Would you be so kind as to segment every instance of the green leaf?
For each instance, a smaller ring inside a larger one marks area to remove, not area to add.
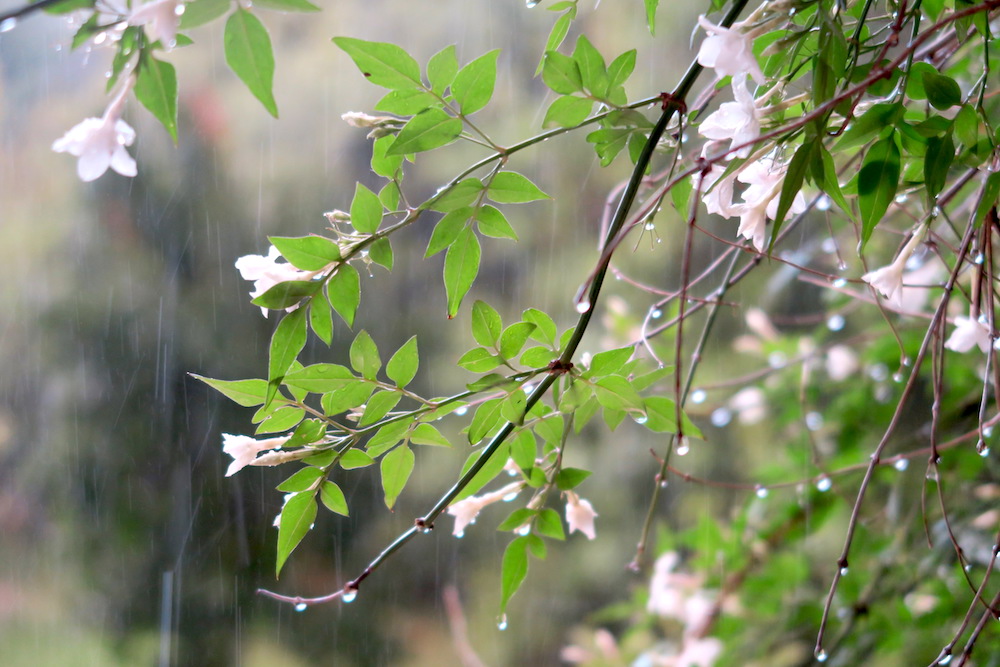
[[[461,134],[463,127],[462,121],[449,115],[439,108],[430,108],[414,116],[400,131],[392,145],[387,149],[387,155],[401,155],[426,151],[441,147],[451,143],[457,139]]]
[[[318,468],[308,466],[296,472],[276,487],[276,490],[286,493],[295,493],[308,490],[324,476],[324,472]]]
[[[423,86],[420,76],[420,66],[405,50],[395,44],[368,41],[346,37],[334,37],[333,42],[350,56],[365,77],[373,84],[392,89],[419,89]]]
[[[356,230],[365,234],[373,234],[377,231],[383,217],[383,206],[377,195],[362,184],[357,183],[355,192],[350,209],[351,223]]]
[[[310,300],[309,311],[310,326],[317,337],[321,339],[325,344],[330,345],[332,341],[332,332],[333,334],[331,307],[327,296],[321,291]]]
[[[565,95],[554,100],[547,110],[541,127],[550,127],[554,125],[562,127],[573,127],[583,122],[590,114],[594,104],[593,100],[569,95]]]
[[[473,305],[472,312],[472,332],[475,339],[480,345],[491,347],[497,345],[502,329],[502,319],[495,309],[481,300],[477,300]]]
[[[478,407],[470,425],[468,433],[469,442],[474,445],[484,438],[496,425],[500,419],[500,412],[502,400],[498,398],[485,401]]]
[[[312,493],[299,493],[289,497],[281,511],[277,544],[276,576],[278,576],[288,557],[309,531],[315,519],[317,512],[317,507]]]
[[[324,505],[332,512],[345,516],[349,516],[348,505],[343,492],[337,484],[328,480],[323,482],[320,488],[320,498]]]
[[[621,410],[644,411],[644,404],[642,399],[628,381],[624,377],[611,375],[598,380],[593,387],[598,401],[603,407],[615,410]]]
[[[360,280],[357,270],[349,264],[345,263],[339,266],[328,282],[328,292],[331,305],[343,319],[349,327],[353,327],[354,320],[360,300]]]
[[[341,256],[337,243],[329,238],[313,235],[301,237],[289,237],[271,236],[267,238],[274,245],[285,259],[296,268],[306,271],[316,271],[324,268],[331,263],[340,260]]]
[[[478,212],[476,216],[478,225],[478,229],[483,235],[494,238],[508,238],[517,241],[518,239],[517,235],[501,211],[490,205],[484,205]]]
[[[381,367],[381,362],[376,344],[366,330],[361,330],[355,338],[351,346],[349,355],[351,366],[369,380],[375,380],[378,372]]]
[[[515,358],[520,352],[528,338],[537,326],[533,323],[527,322],[518,322],[507,327],[500,336],[499,346],[499,350],[502,357],[509,360]]]
[[[575,2],[571,3],[557,3],[548,9],[551,11],[562,11],[554,8],[559,7],[567,9],[554,23],[546,42],[543,53],[547,53],[551,51],[556,51],[563,42],[568,33],[571,24],[577,13],[577,9]],[[542,72],[544,64],[544,55],[534,74],[536,77]]]
[[[390,241],[388,237],[384,237],[378,239],[368,247],[369,257],[371,261],[391,271],[393,267],[393,261],[394,257]]]
[[[621,348],[600,352],[594,355],[591,361],[590,368],[585,377],[593,377],[597,378],[613,374],[619,371],[629,360],[632,356],[635,350],[634,346],[629,345]]]
[[[922,82],[929,102],[935,109],[944,110],[962,103],[962,93],[958,83],[949,77],[930,70],[921,71]]]
[[[170,63],[156,60],[144,49],[140,54],[139,65],[137,69],[134,90],[137,99],[162,123],[176,145],[177,141],[177,82],[175,69]]]
[[[516,537],[508,546],[503,556],[501,576],[501,599],[500,610],[501,616],[505,613],[508,602],[520,587],[526,577],[528,569],[528,557],[527,552],[528,536]]]
[[[430,424],[423,423],[416,426],[410,437],[412,443],[420,445],[426,445],[452,447],[452,444],[437,428]]]
[[[927,141],[927,150],[924,161],[924,177],[926,193],[932,206],[937,196],[943,189],[947,180],[947,175],[955,156],[955,146],[950,132],[941,137],[930,137]]]
[[[471,287],[478,273],[481,255],[481,248],[477,237],[471,229],[465,228],[459,235],[455,242],[450,246],[446,254],[443,272],[448,304],[448,318],[452,319],[456,315],[465,296]]]
[[[624,84],[631,75],[634,70],[637,54],[636,49],[632,49],[621,54],[613,60],[607,69],[608,81],[609,90]]]
[[[391,90],[375,104],[374,110],[404,116],[415,115],[431,107],[441,107],[441,102],[432,94],[423,90]]]
[[[262,379],[251,379],[231,381],[213,379],[192,373],[189,374],[193,377],[210,386],[241,406],[248,407],[264,404],[267,389],[267,382]]]
[[[284,448],[288,449],[314,443],[324,437],[326,433],[326,429],[325,422],[320,419],[307,419],[298,425],[291,437],[284,445]]]
[[[184,11],[179,20],[178,29],[185,30],[205,24],[225,14],[231,8],[231,0],[193,0],[185,3]]]
[[[450,246],[455,241],[469,219],[473,211],[472,207],[463,207],[448,213],[438,221],[431,235],[424,257],[428,258]]]
[[[245,9],[238,8],[230,16],[225,26],[224,45],[227,64],[239,77],[253,94],[261,102],[271,115],[277,118],[278,112],[272,91],[274,70],[274,58],[270,39],[264,26],[255,16]]]
[[[582,82],[585,88],[594,96],[602,100],[606,95],[608,90],[608,79],[606,67],[603,56],[599,52],[585,36],[581,34],[578,38],[573,54],[573,58],[577,63],[580,73]]]
[[[557,353],[548,347],[542,346],[534,346],[524,351],[520,359],[520,364],[533,368],[545,368],[557,357]]]
[[[812,165],[812,177],[815,184],[823,190],[841,209],[847,215],[853,219],[852,209],[842,193],[833,159],[830,152],[820,143]]]
[[[396,176],[405,158],[399,154],[395,156],[385,154],[395,140],[395,136],[384,136],[375,140],[372,147],[372,155],[371,162],[372,170],[377,174],[385,178],[390,179]],[[395,207],[386,206],[391,209]]]
[[[268,404],[277,390],[278,385],[304,346],[307,338],[306,315],[305,310],[300,308],[286,315],[277,326],[270,342],[268,374],[269,385],[267,400]]]
[[[534,465],[537,454],[537,445],[534,434],[529,430],[521,430],[515,437],[510,440],[510,456],[521,470],[530,470]]]
[[[375,463],[374,459],[366,453],[357,449],[352,448],[345,452],[340,461],[340,467],[346,470],[361,468],[369,466]]]
[[[814,161],[817,149],[821,144],[818,139],[807,136],[805,141],[796,151],[789,163],[783,183],[771,232],[771,249],[776,240],[785,218],[795,199],[799,194],[805,179],[807,170]]]
[[[320,8],[306,0],[254,0],[253,6],[282,11],[311,12],[315,12],[320,11]]]
[[[550,508],[547,508],[540,511],[536,520],[535,527],[538,534],[560,540],[565,540],[565,534],[560,516],[556,511]]]
[[[900,163],[900,152],[895,140],[895,132],[873,144],[865,156],[858,178],[859,205],[862,221],[862,247],[866,244],[875,228],[881,220],[895,196],[898,187],[901,168]]]
[[[409,447],[400,446],[386,454],[383,458],[380,465],[382,483],[385,499],[385,503],[388,508],[392,509],[399,495],[405,486],[414,467],[415,459],[413,451]]]
[[[467,352],[458,360],[457,365],[473,373],[484,373],[492,370],[503,364],[503,360],[499,355],[495,355],[485,348],[479,347],[471,349]]]
[[[466,65],[458,72],[451,85],[451,93],[460,106],[461,113],[467,116],[485,107],[491,99],[495,87],[497,60],[499,49],[495,49],[477,58]]]
[[[510,393],[506,399],[504,399],[501,405],[501,415],[502,419],[518,425],[522,424],[524,420],[527,397],[523,389],[518,389]]]
[[[572,58],[556,51],[547,51],[542,62],[542,77],[545,84],[556,93],[567,95],[583,91],[583,83],[579,67],[576,61]]]
[[[251,300],[252,304],[273,310],[284,310],[301,302],[304,298],[311,297],[322,289],[322,281],[284,281],[276,284],[261,295]]]
[[[375,388],[373,384],[359,379],[345,385],[339,389],[324,394],[321,401],[325,416],[333,416],[360,406],[366,402]]]
[[[402,396],[400,393],[393,391],[381,391],[372,395],[367,403],[359,424],[360,427],[368,426],[377,422],[383,418],[391,410],[397,405]]]
[[[337,364],[321,363],[308,366],[301,369],[292,371],[286,374],[283,381],[288,386],[299,388],[314,393],[325,393],[337,390],[347,385],[358,381],[356,377],[345,367]]]
[[[497,526],[497,530],[502,532],[515,530],[534,520],[538,514],[537,510],[525,508],[520,508],[515,510],[502,522]]]
[[[447,88],[452,84],[458,71],[458,64],[454,45],[449,45],[431,57],[427,65],[427,77],[435,93],[442,96]]]
[[[644,0],[645,10],[648,28],[651,36],[655,36],[655,18],[659,0]]]
[[[409,340],[404,343],[391,358],[386,367],[386,375],[401,388],[409,384],[416,375],[419,361],[416,336],[412,336]]]
[[[852,148],[868,143],[883,132],[886,128],[894,125],[902,117],[904,109],[901,103],[880,103],[874,105],[864,114],[854,120],[835,145],[834,148],[838,153],[842,153]]]
[[[556,475],[556,485],[561,491],[570,490],[574,488],[591,475],[591,471],[575,468],[564,468]]]
[[[977,113],[972,105],[964,104],[954,118],[954,131],[956,136],[965,147],[974,147],[978,141],[979,129],[979,118]]]
[[[477,199],[484,188],[483,183],[477,178],[467,178],[448,189],[435,198],[431,199],[422,207],[446,213],[472,205]]]
[[[535,324],[536,328],[532,332],[530,337],[541,342],[548,344],[554,344],[556,339],[557,331],[555,323],[551,317],[543,311],[533,308],[528,308],[522,312],[522,317],[523,321]]]
[[[268,416],[261,421],[255,431],[256,434],[276,433],[290,430],[299,424],[305,418],[305,411],[300,408],[289,406],[284,406],[275,410]]]
[[[488,189],[488,197],[497,203],[521,203],[534,201],[542,199],[550,199],[551,197],[542,191],[526,177],[516,172],[507,171],[498,173],[491,182]]]
[[[498,373],[490,373],[467,385],[467,388],[471,391],[479,393],[494,390],[502,389],[516,384],[516,381],[510,379]]]
[[[987,177],[982,190],[982,196],[975,213],[975,224],[978,226],[982,224],[990,210],[998,205],[998,197],[1000,197],[1000,172],[993,172]]]

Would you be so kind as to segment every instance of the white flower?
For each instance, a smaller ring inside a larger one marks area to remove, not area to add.
[[[753,36],[740,30],[738,24],[731,28],[726,28],[712,24],[702,14],[698,19],[699,25],[706,31],[707,36],[701,44],[697,58],[698,62],[705,67],[714,68],[720,77],[745,73],[750,74],[758,84],[765,84],[765,77],[752,53],[752,44]]]
[[[569,532],[579,531],[585,535],[591,540],[596,539],[596,532],[594,524],[594,519],[598,516],[589,501],[582,499],[572,491],[567,491],[566,518],[569,528]]]
[[[926,232],[926,226],[921,225],[918,229],[900,252],[898,256],[891,264],[872,271],[862,276],[862,280],[868,283],[892,303],[899,305],[902,295],[903,273],[910,257],[922,241]]]
[[[772,158],[763,158],[746,166],[736,178],[740,181],[749,185],[742,194],[743,203],[734,206],[740,217],[738,235],[752,241],[755,248],[760,252],[764,250],[766,234],[766,220],[776,218],[779,196],[788,165],[777,164]],[[794,214],[804,211],[806,207],[805,199],[801,192],[797,192],[787,213]]]
[[[733,198],[734,182],[737,174],[734,172],[724,178],[722,176],[726,170],[725,165],[713,164],[708,172],[704,177],[702,183],[702,189],[711,191],[703,197],[703,201],[709,214],[716,214],[728,218],[738,214],[738,210],[733,206]],[[698,178],[697,174],[694,178]]]
[[[160,41],[166,50],[170,50],[176,43],[176,35],[181,15],[184,10],[184,0],[154,0],[136,7],[129,13],[128,24],[134,26],[144,26],[144,30],[151,41]]]
[[[730,148],[755,140],[760,136],[760,132],[762,112],[759,106],[762,102],[754,99],[747,87],[747,78],[745,74],[736,74],[731,81],[735,101],[722,103],[718,110],[707,116],[697,129],[700,134],[710,139],[718,141],[731,140]],[[749,156],[752,146],[748,144],[735,153],[736,157],[744,158]]]
[[[62,137],[53,143],[52,148],[55,152],[66,152],[79,158],[77,168],[79,178],[85,182],[93,181],[105,173],[109,167],[123,176],[134,177],[137,173],[136,162],[128,153],[125,147],[131,145],[135,138],[135,131],[121,117],[126,97],[133,84],[131,76],[118,94],[111,102],[101,118],[87,118],[72,128]]]
[[[464,534],[465,527],[474,522],[478,514],[484,507],[502,500],[512,495],[516,496],[524,486],[524,482],[513,482],[496,491],[479,496],[470,496],[449,506],[447,511],[450,515],[455,516],[455,523],[453,529],[453,535],[460,537]]]
[[[260,452],[279,448],[287,442],[291,436],[284,436],[257,440],[248,436],[227,434],[223,433],[223,451],[233,457],[233,461],[227,469],[226,476],[231,476],[251,463]]]
[[[985,353],[989,350],[991,344],[990,325],[981,319],[976,319],[969,317],[957,316],[955,320],[956,327],[944,345],[949,349],[961,353],[967,352],[978,346],[981,351]]]
[[[256,298],[266,292],[277,284],[286,281],[310,280],[319,272],[309,272],[300,270],[288,263],[277,263],[277,259],[281,257],[280,251],[272,244],[267,256],[253,255],[243,256],[236,260],[235,266],[245,280],[254,281],[254,288],[250,293],[251,298]],[[262,314],[267,317],[267,307],[261,307]]]
[[[714,638],[704,638],[684,637],[682,652],[670,661],[663,663],[672,667],[712,667],[722,651],[723,646],[721,640]]]
[[[846,345],[833,345],[827,352],[825,367],[827,373],[832,380],[837,381],[842,381],[848,378],[858,369],[859,365],[857,356],[851,348]]]

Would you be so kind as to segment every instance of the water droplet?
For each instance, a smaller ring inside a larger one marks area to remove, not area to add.
[[[980,456],[984,458],[990,456],[990,447],[986,445],[983,441],[979,441],[977,445],[977,452]]]
[[[655,309],[651,311],[650,316],[652,319],[657,319],[661,317],[662,315],[662,311],[658,309]]]
[[[184,13],[186,8],[183,4],[179,4],[175,7],[174,12],[176,16],[182,16]]]
[[[520,492],[515,491],[507,494],[508,495],[503,496],[502,501],[505,502],[510,502],[516,499]]]
[[[869,371],[869,375],[871,379],[880,382],[885,381],[888,377],[889,373],[888,368],[885,364],[875,364]]]
[[[686,440],[687,439],[682,439],[678,444],[676,448],[676,452],[678,456],[684,456],[689,453],[690,447]]]
[[[846,576],[848,576],[847,575],[849,571],[848,567],[845,566],[840,568],[839,573],[841,577]]]
[[[829,197],[824,194],[817,199],[815,205],[815,209],[822,211],[828,211],[831,207],[832,203]]]
[[[104,32],[99,32],[93,39],[93,43],[96,45],[100,45],[105,42],[107,38],[107,34]]]
[[[991,426],[987,426],[982,429],[982,434],[983,436],[988,438],[992,436],[993,431],[993,427]]]
[[[691,394],[691,402],[698,404],[703,403],[706,399],[707,396],[705,391],[701,389],[695,389]]]
[[[516,529],[514,532],[521,536],[525,536],[529,534],[531,530],[531,525],[528,523]]]
[[[895,383],[902,383],[906,378],[905,374],[901,371],[898,371],[893,374],[892,378]]]
[[[837,288],[844,288],[847,284],[847,280],[844,278],[838,278],[832,282],[833,286]]]
[[[459,407],[454,410],[454,414],[457,416],[464,416],[468,411],[468,407],[464,405],[460,407]]]
[[[585,313],[590,310],[591,306],[590,302],[585,299],[575,304],[575,310],[581,314]]]
[[[907,470],[909,463],[909,459],[899,459],[893,463],[893,467],[898,471],[903,471]]]
[[[785,354],[779,351],[774,351],[768,357],[768,362],[770,367],[775,369],[784,367],[787,361],[787,358]]]
[[[642,425],[647,423],[649,418],[645,415],[639,415],[634,417],[633,418],[633,419],[637,424]]]
[[[12,17],[4,20],[0,23],[0,33],[5,33],[10,31],[14,29],[17,25],[17,18]]]
[[[952,660],[953,656],[950,652],[944,654],[938,659],[937,664],[943,666],[948,665]]]
[[[769,494],[769,490],[765,487],[758,485],[755,489],[755,493],[757,497],[762,499],[767,497]]]
[[[660,488],[667,488],[669,484],[668,480],[666,479],[662,479],[659,483]]]
[[[963,568],[965,572],[971,572],[972,568],[972,565],[970,564],[966,564]]]
[[[729,424],[732,418],[731,412],[727,408],[721,407],[712,412],[710,418],[712,424],[716,427],[721,428]]]
[[[827,661],[828,655],[825,650],[820,648],[816,650],[814,654],[817,661],[822,663]]]
[[[294,606],[295,611],[298,612],[304,612],[308,607],[307,603],[301,602]]]
[[[534,8],[535,7],[539,4],[541,0],[525,0],[525,4],[528,9]]]
[[[984,256],[981,252],[975,256],[974,260],[973,260],[976,265],[982,265],[984,262]]]
[[[419,533],[420,532],[424,534],[428,534],[432,531],[432,527],[428,525],[424,524],[426,525],[422,525],[418,526]]]
[[[822,414],[818,412],[809,412],[805,418],[806,427],[811,431],[817,431],[822,427],[824,422]]]
[[[506,614],[503,614],[498,620],[497,626],[499,631],[503,631],[507,629],[508,624]],[[529,7],[534,5],[529,4]],[[534,3],[537,4],[537,1]],[[531,0],[529,0],[530,4]]]
[[[846,323],[845,319],[842,315],[836,314],[829,317],[826,324],[828,329],[832,331],[839,331],[843,329]]]
[[[464,536],[464,529],[463,531],[459,531],[459,532],[454,534],[454,536],[458,539],[462,539]]]
[[[644,228],[647,231],[651,231],[655,230],[655,224],[652,222],[649,222],[645,223]]]
[[[901,204],[905,203],[908,199],[908,195],[904,193],[895,197],[895,201],[897,204]]]
[[[816,483],[816,487],[818,491],[823,492],[829,491],[832,486],[832,482],[828,476],[822,475]]]
[[[341,597],[342,601],[345,603],[351,603],[356,599],[357,595],[357,589],[353,588],[345,589]]]
[[[938,478],[937,468],[929,468],[925,476],[927,480],[937,482]]]

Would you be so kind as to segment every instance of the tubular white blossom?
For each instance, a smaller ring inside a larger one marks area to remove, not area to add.
[[[579,531],[585,535],[591,540],[596,539],[596,530],[594,524],[594,520],[598,515],[594,510],[590,502],[581,498],[572,491],[567,491],[566,494],[567,501],[566,506],[566,518],[569,528],[569,532]]]
[[[79,178],[85,182],[91,182],[105,173],[109,167],[123,176],[134,177],[137,173],[136,162],[128,153],[125,147],[133,143],[136,135],[134,129],[121,119],[126,98],[134,83],[134,79],[129,77],[122,89],[111,102],[101,118],[87,118],[72,128],[62,137],[53,143],[52,148],[55,152],[65,152],[78,157],[77,169]]]
[[[870,272],[862,276],[862,280],[868,283],[888,300],[896,305],[900,304],[902,293],[903,275],[907,262],[913,253],[922,242],[927,229],[926,225],[920,225],[918,229],[900,252],[896,259],[891,264]]]
[[[254,281],[254,288],[250,293],[251,298],[257,298],[279,283],[289,281],[310,280],[320,272],[310,272],[297,269],[289,263],[279,263],[275,260],[281,257],[280,251],[271,244],[267,256],[253,255],[246,255],[236,259],[235,266],[245,280]],[[268,308],[261,306],[261,312],[266,317],[268,313]]]
[[[484,507],[502,500],[508,496],[519,493],[524,486],[524,482],[513,482],[496,491],[479,496],[470,496],[449,506],[446,512],[455,517],[455,522],[452,535],[461,536],[468,525],[474,522],[478,514]]]
[[[223,451],[233,457],[233,461],[227,469],[226,476],[231,476],[253,462],[254,458],[261,452],[274,449],[278,449],[286,443],[291,435],[257,440],[252,437],[223,433]]]
[[[735,101],[722,103],[718,110],[707,116],[698,128],[698,132],[705,137],[718,141],[731,141],[730,148],[755,140],[760,136],[761,118],[763,114],[759,106],[762,102],[754,99],[747,86],[747,75],[737,74],[732,77],[732,87]],[[752,145],[747,145],[735,153],[736,157],[744,158],[750,155]]]
[[[752,52],[752,36],[741,30],[742,24],[736,24],[731,28],[726,28],[713,24],[702,15],[698,17],[698,22],[708,35],[701,44],[697,58],[698,62],[705,67],[713,68],[720,77],[747,73],[760,85],[765,83],[764,75]]]
[[[978,346],[981,352],[987,352],[992,342],[988,323],[982,318],[976,318],[959,316],[955,318],[955,328],[944,345],[949,349],[961,353],[967,352]]]
[[[160,41],[165,50],[171,50],[176,43],[176,36],[181,14],[184,10],[184,0],[154,0],[133,8],[128,18],[128,24],[134,26],[144,26],[144,30],[151,41]]]
[[[742,194],[743,203],[734,207],[740,216],[738,235],[750,240],[759,252],[763,252],[765,244],[767,219],[774,219],[777,214],[779,196],[788,165],[778,164],[772,158],[765,157],[746,166],[737,177],[739,181],[749,185]],[[806,207],[805,199],[801,192],[797,192],[787,213],[796,214],[804,211]]]

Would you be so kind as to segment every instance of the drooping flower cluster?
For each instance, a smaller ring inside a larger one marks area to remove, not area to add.
[[[521,490],[524,486],[524,482],[514,482],[495,491],[479,496],[470,496],[451,505],[447,508],[447,513],[455,517],[455,523],[453,529],[453,535],[461,537],[466,527],[474,522],[480,511],[488,505],[507,499],[512,500]]]
[[[683,628],[681,650],[669,656],[659,652],[655,656],[656,664],[678,667],[711,667],[722,651],[722,644],[718,639],[704,636],[706,628],[715,607],[714,597],[702,588],[704,582],[701,576],[678,573],[674,571],[679,561],[679,556],[674,552],[666,552],[656,562],[650,586],[650,595],[646,610],[660,617],[679,621]]]
[[[959,316],[955,318],[955,328],[945,343],[945,348],[961,353],[969,352],[977,346],[983,354],[989,351],[992,341],[989,324],[984,316],[973,317],[971,313],[969,317]]]
[[[927,230],[927,225],[920,225],[894,261],[888,265],[872,271],[862,276],[862,280],[868,283],[892,304],[899,306],[901,302],[903,283],[903,274],[910,258],[922,242]]]
[[[279,449],[290,439],[290,435],[257,440],[251,437],[223,433],[223,451],[234,459],[227,469],[226,476],[231,476],[248,465],[252,464],[258,454],[270,450]]]
[[[72,128],[62,137],[53,143],[52,148],[55,152],[66,152],[78,158],[77,170],[79,178],[85,182],[91,182],[105,173],[109,167],[123,176],[135,177],[137,170],[136,163],[125,148],[133,143],[136,135],[132,127],[121,118],[127,96],[135,81],[130,76],[118,94],[114,97],[101,118],[87,118]]]
[[[279,283],[289,281],[306,281],[311,280],[318,275],[323,274],[329,269],[324,269],[317,271],[306,271],[298,269],[291,264],[286,262],[278,263],[278,259],[282,257],[281,253],[275,246],[271,245],[266,256],[256,255],[245,255],[236,260],[235,265],[244,280],[253,281],[255,286],[249,295],[253,298],[257,298]],[[261,306],[262,314],[266,317],[268,313],[268,308]],[[295,306],[288,310],[294,310]]]
[[[590,502],[586,499],[582,499],[575,493],[569,490],[565,494],[567,499],[565,511],[570,533],[578,531],[586,535],[589,540],[596,539],[596,531],[594,523],[594,519],[598,516]]]
[[[180,18],[184,11],[184,0],[153,0],[132,8],[128,15],[128,24],[134,26],[144,26],[144,31],[152,42],[159,41],[167,51],[176,45],[176,36],[179,24]]]
[[[750,74],[759,85],[765,82],[764,75],[752,52],[752,41],[756,35],[752,32],[744,30],[744,23],[736,23],[730,28],[714,25],[702,15],[698,17],[698,24],[708,33],[701,45],[697,57],[698,62],[705,67],[713,68],[719,76],[733,76],[743,73]]]

